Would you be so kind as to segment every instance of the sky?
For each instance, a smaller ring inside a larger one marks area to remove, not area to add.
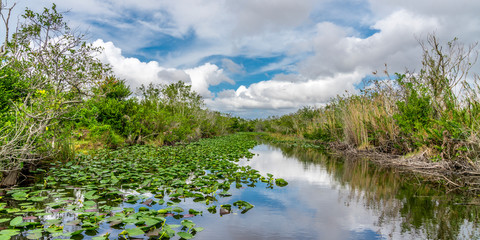
[[[8,5],[17,2],[16,11],[17,15],[27,8],[38,11],[55,3],[60,11],[67,11],[64,15],[69,25],[87,33],[87,41],[104,49],[99,58],[111,66],[116,76],[127,81],[133,91],[142,84],[167,84],[182,80],[203,97],[207,108],[245,118],[260,118],[288,114],[306,106],[323,106],[338,95],[357,92],[364,79],[373,78],[373,72],[384,73],[386,63],[390,73],[420,70],[422,49],[418,41],[425,40],[428,34],[436,33],[441,42],[446,43],[456,37],[467,46],[480,40],[480,1],[466,0],[244,0],[49,0],[29,0],[5,1]],[[472,71],[480,73],[478,63]]]

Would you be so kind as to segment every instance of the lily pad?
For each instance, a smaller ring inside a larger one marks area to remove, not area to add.
[[[177,232],[177,235],[184,239],[192,239],[193,237],[193,235],[189,233],[183,232]]]
[[[280,187],[283,187],[288,185],[288,182],[281,178],[277,178],[275,181],[275,184]]]
[[[19,216],[20,217],[17,217],[11,220],[10,222],[10,226],[11,226],[15,227],[20,225],[23,221],[23,217]]]
[[[145,233],[145,232],[139,228],[134,228],[130,229],[125,229],[125,230],[128,234],[128,235],[132,237],[133,236],[137,236],[146,234]]]

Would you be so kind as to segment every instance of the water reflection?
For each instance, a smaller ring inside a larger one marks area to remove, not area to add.
[[[406,178],[393,172],[370,165],[367,161],[352,161],[326,156],[312,149],[282,147],[282,149],[265,145],[260,145],[254,149],[255,158],[247,164],[264,173],[272,173],[277,177],[285,178],[290,183],[287,189],[288,194],[279,197],[289,198],[290,204],[283,204],[287,208],[295,208],[294,203],[304,206],[312,217],[309,221],[312,228],[331,233],[332,238],[337,239],[353,238],[372,239],[378,238],[409,239],[466,239],[479,238],[478,219],[478,206],[455,205],[454,202],[466,201],[459,196],[451,196],[424,186],[421,181],[413,177]]]

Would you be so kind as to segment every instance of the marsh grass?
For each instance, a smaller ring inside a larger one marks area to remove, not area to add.
[[[335,142],[361,149],[373,150],[384,153],[405,155],[410,153],[421,152],[426,159],[435,162],[446,161],[452,164],[443,165],[451,171],[475,173],[480,169],[479,159],[480,155],[480,80],[478,75],[468,73],[477,60],[476,44],[466,47],[456,39],[444,45],[440,44],[435,35],[430,35],[421,45],[423,50],[422,67],[418,73],[407,72],[390,76],[385,69],[386,75],[369,83],[357,94],[347,94],[334,99],[323,108],[305,108],[293,114],[269,121],[273,125],[269,130],[325,142]]]

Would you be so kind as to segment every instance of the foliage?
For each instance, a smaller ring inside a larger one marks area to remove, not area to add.
[[[125,81],[114,77],[110,69],[96,58],[101,49],[86,43],[82,34],[78,34],[66,24],[61,13],[53,6],[39,13],[27,9],[22,16],[23,21],[11,38],[7,35],[1,54],[0,82],[0,171],[8,174],[19,171],[24,167],[23,163],[60,156],[64,159],[70,159],[78,146],[75,142],[88,142],[96,148],[105,146],[115,148],[128,144],[143,144],[149,142],[161,145],[192,141],[204,137],[212,137],[240,130],[250,130],[242,120],[238,119],[231,121],[231,117],[203,109],[204,105],[201,96],[192,90],[190,85],[180,81],[167,85],[156,85],[152,83],[138,89],[139,96],[134,95]],[[12,9],[1,5],[0,12],[4,18],[8,30],[8,20]],[[8,11],[8,17],[3,16],[4,11]]]
[[[299,136],[307,139],[320,140],[326,142],[340,142],[360,148],[367,148],[389,153],[402,154],[423,150],[433,160],[458,160],[465,169],[480,170],[478,162],[480,139],[478,135],[480,131],[479,121],[480,117],[479,106],[480,89],[478,76],[468,74],[476,59],[476,44],[466,47],[456,39],[442,46],[435,35],[430,35],[425,42],[420,42],[423,50],[422,67],[419,73],[396,74],[394,78],[379,79],[372,82],[358,94],[339,96],[324,107],[315,109],[301,109],[297,113],[263,121],[261,126],[269,126],[266,131]]]
[[[12,99],[7,105],[2,99],[3,114],[2,120],[9,119],[0,134],[0,141],[4,144],[0,145],[0,171],[7,173],[21,169],[24,162],[55,155],[56,138],[62,134],[62,121],[74,115],[83,102],[85,97],[91,94],[91,87],[104,77],[109,74],[109,70],[102,65],[93,55],[99,51],[82,41],[83,35],[75,35],[63,20],[62,14],[57,11],[55,5],[50,9],[46,8],[42,13],[35,13],[28,8],[22,16],[24,21],[13,35],[12,40],[5,43],[5,58],[2,62],[2,84],[9,84],[9,88],[1,87]]]

